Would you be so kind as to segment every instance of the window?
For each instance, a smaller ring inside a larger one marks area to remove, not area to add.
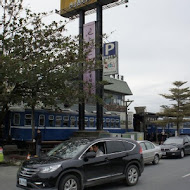
[[[45,126],[45,116],[44,115],[40,115],[39,118],[39,126]]]
[[[85,127],[88,127],[88,117],[85,117]]]
[[[77,117],[77,127],[79,127],[79,117]]]
[[[96,145],[98,148],[99,149],[103,152],[104,155],[105,153],[105,142],[99,142],[92,145],[92,146]]]
[[[63,126],[65,127],[69,127],[69,116],[64,116],[63,119]]]
[[[115,123],[115,119],[111,119],[111,127],[113,128]]]
[[[190,141],[190,137],[188,135],[187,137],[188,141]]]
[[[148,150],[149,149],[154,149],[154,145],[148,142],[145,142],[145,144]]]
[[[49,115],[49,119],[48,117],[49,121],[49,126],[52,127],[54,126],[54,116],[53,115]]]
[[[60,127],[61,125],[62,120],[62,116],[56,116],[55,126]]]
[[[113,153],[125,151],[125,147],[122,141],[108,141],[106,142],[107,146],[107,151],[108,155],[109,153]]]
[[[105,117],[104,119],[103,117],[103,127],[106,127]]]
[[[118,128],[119,128],[119,119],[116,119],[115,127]]]
[[[26,114],[25,117],[25,125],[30,125],[31,127],[31,114]]]
[[[126,150],[128,151],[133,149],[134,146],[135,145],[126,141],[123,141],[123,143],[125,147]]]
[[[140,143],[140,145],[143,151],[146,150],[146,147],[144,143]]]
[[[75,116],[71,116],[70,119],[70,125],[71,127],[75,127],[76,123],[76,117]]]
[[[109,127],[110,119],[108,118],[106,118],[106,127]]]
[[[92,118],[89,118],[89,125],[90,127],[94,127],[94,118],[90,117]]]
[[[13,124],[16,125],[20,125],[20,114],[19,113],[15,113],[14,115]]]

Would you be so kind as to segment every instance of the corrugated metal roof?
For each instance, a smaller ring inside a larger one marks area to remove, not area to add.
[[[111,78],[108,76],[103,76],[103,80],[108,82],[109,84],[104,86],[104,90],[115,92],[120,93],[124,95],[133,95],[127,83],[127,82],[113,78]]]

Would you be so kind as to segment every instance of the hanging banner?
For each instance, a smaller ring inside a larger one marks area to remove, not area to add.
[[[83,37],[85,42],[90,43],[90,49],[86,51],[88,51],[87,60],[94,60],[95,58],[95,36],[96,26],[96,22],[91,22],[87,24],[84,24],[83,27]],[[95,94],[96,92],[96,83],[95,70],[87,70],[83,75],[83,80],[85,84],[84,85],[84,90],[89,94]],[[95,62],[94,63],[95,65]]]
[[[118,42],[116,41],[114,42],[112,42],[104,44],[103,49],[103,74],[106,75],[118,74]]]
[[[3,38],[1,34],[0,37],[0,55],[3,54]]]

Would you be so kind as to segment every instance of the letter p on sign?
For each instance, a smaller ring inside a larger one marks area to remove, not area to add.
[[[105,44],[105,56],[111,55],[108,53],[114,49],[114,44],[112,43],[107,43],[109,44]]]
[[[118,42],[114,41],[116,42],[112,42],[104,44],[103,50],[104,48],[103,55],[105,57],[112,56],[116,56],[117,55],[118,47]]]

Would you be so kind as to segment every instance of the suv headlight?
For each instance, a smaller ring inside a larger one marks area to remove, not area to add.
[[[41,173],[47,173],[52,172],[58,169],[61,165],[62,164],[58,164],[56,165],[49,166],[43,167],[41,167],[40,172]]]
[[[178,149],[176,146],[175,148],[171,148],[170,151],[177,151]]]

